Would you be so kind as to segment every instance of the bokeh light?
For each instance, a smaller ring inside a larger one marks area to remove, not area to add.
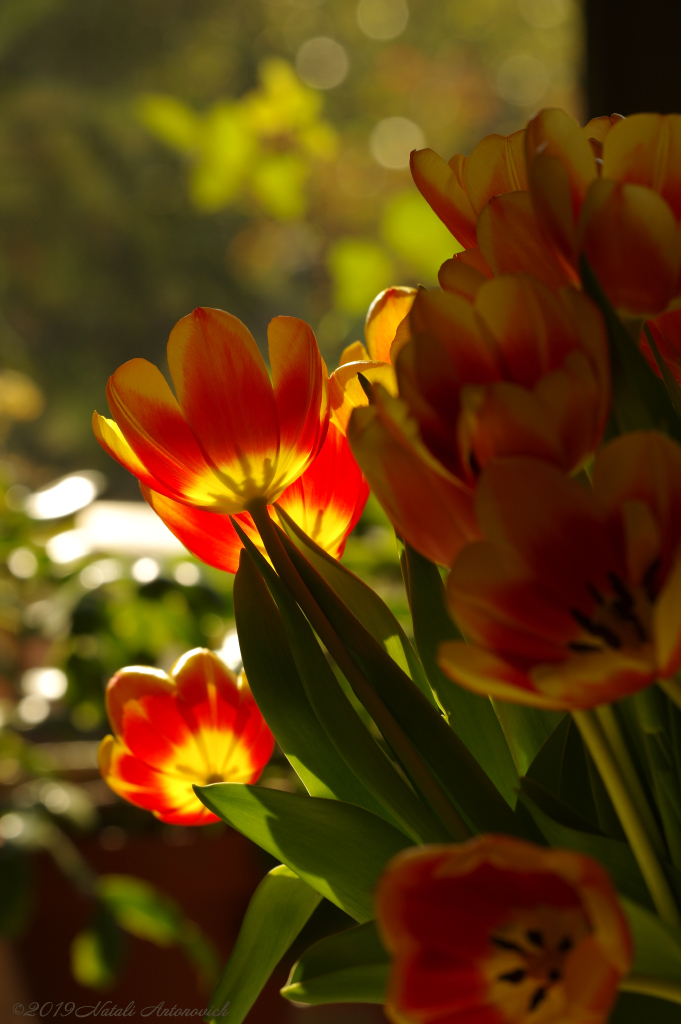
[[[345,79],[349,70],[349,61],[345,48],[335,40],[327,37],[318,37],[307,40],[299,49],[296,56],[296,69],[302,81],[313,88],[323,90],[334,88],[341,84]]]
[[[411,151],[425,147],[425,139],[422,129],[413,121],[403,117],[396,116],[383,119],[373,129],[370,140],[370,146],[373,156],[380,165],[391,170],[401,170],[409,167],[409,159]]]
[[[357,19],[360,27],[366,36],[372,39],[383,41],[394,39],[402,33],[406,27],[409,19],[409,10],[406,0],[360,0],[357,10]]]

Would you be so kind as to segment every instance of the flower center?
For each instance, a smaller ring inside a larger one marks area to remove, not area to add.
[[[605,649],[624,650],[637,650],[650,642],[654,595],[646,577],[642,586],[626,586],[616,573],[608,573],[610,589],[605,594],[588,582],[585,587],[593,601],[591,612],[587,614],[578,608],[570,608],[571,616],[582,629],[582,635],[568,644],[570,650],[583,653],[597,652]]]
[[[223,782],[225,780],[223,775],[218,773],[211,773],[205,780],[204,785]]]

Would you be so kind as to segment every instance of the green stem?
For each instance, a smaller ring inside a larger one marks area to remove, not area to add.
[[[652,976],[631,974],[620,982],[619,987],[620,991],[636,993],[654,997],[681,1004],[681,984]]]
[[[615,713],[610,705],[602,705],[594,710],[622,775],[639,818],[651,841],[658,856],[666,856],[665,844],[649,805],[634,765],[621,732]]]
[[[598,717],[591,711],[573,711],[573,718],[596,765],[614,806],[645,881],[659,916],[665,923],[675,928],[681,926],[681,919],[668,883],[645,828],[638,815],[636,807],[629,793],[626,783],[600,724]]]
[[[302,609],[309,621],[345,676],[358,698],[367,710],[417,788],[440,819],[453,839],[463,841],[471,837],[471,831],[399,724],[366,678],[354,659],[348,652],[333,627],[298,573],[281,542],[263,500],[249,504],[249,510],[268,554],[276,571]]]

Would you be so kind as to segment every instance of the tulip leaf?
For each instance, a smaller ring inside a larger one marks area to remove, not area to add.
[[[511,807],[515,807],[518,776],[507,742],[493,706],[489,698],[477,695],[458,686],[446,677],[437,664],[437,647],[445,640],[460,639],[461,635],[446,609],[445,591],[437,566],[409,546],[405,544],[401,557],[412,616],[416,646],[431,686],[450,726],[463,742]]]
[[[519,801],[527,810],[544,837],[551,845],[576,850],[596,859],[608,870],[620,892],[647,906],[653,906],[645,883],[633,853],[627,843],[590,831],[584,831],[559,822],[547,813],[546,808],[550,807],[555,812],[558,804],[562,820],[575,820],[571,810],[544,791],[540,806],[536,799],[541,788],[535,782],[530,789],[523,780]]]
[[[404,834],[376,815],[360,807],[344,802],[304,796],[235,783],[218,783],[203,787],[194,787],[198,796],[210,810],[290,868],[313,888],[361,923],[373,918],[373,889],[388,860],[398,852],[411,844]]]
[[[537,754],[565,716],[565,712],[547,711],[493,699],[492,703],[508,744],[514,762],[519,775],[525,775]]]
[[[681,419],[681,388],[679,384],[661,355],[653,335],[647,323],[644,323],[643,330],[671,402],[678,417]]]
[[[447,724],[437,708],[430,703],[410,678],[376,641],[360,621],[284,533],[280,530],[280,538],[301,577],[347,649],[358,663],[376,692],[446,792],[476,831],[501,831],[516,835],[527,836],[525,828],[462,741]]]
[[[677,1004],[658,998],[652,998],[647,995],[639,995],[629,991],[621,991],[615,1006],[609,1017],[608,1024],[659,1024],[678,1024],[679,1018],[679,1009]]]
[[[625,896],[620,899],[627,916],[634,941],[635,957],[631,973],[657,977],[672,981],[681,982],[681,932],[667,925],[652,911]]]
[[[210,1007],[221,1011],[228,1006],[228,1019],[231,1024],[242,1024],[276,966],[306,923],[321,900],[320,894],[284,865],[279,865],[265,876],[250,901],[235,944],[210,1001]],[[216,1015],[205,1017],[206,1021],[218,1020]]]
[[[390,957],[380,941],[374,920],[323,939],[309,948],[294,965],[287,983],[280,991],[283,996],[296,1002],[311,1004],[354,1002],[381,1004],[385,1002],[387,980],[390,967]]]
[[[241,556],[239,569],[235,578],[233,595],[238,634],[246,675],[257,704],[280,746],[309,793],[314,796],[333,797],[366,806],[377,813],[382,813],[382,807],[349,769],[329,740],[309,701],[294,662],[281,616],[263,580],[246,551]]]
[[[598,830],[598,815],[592,792],[590,775],[583,743],[581,736],[571,716],[566,715],[538,752],[525,775],[526,780],[539,782],[543,788],[555,796],[589,823],[589,831]]]
[[[284,510],[278,508],[278,513],[288,536],[348,608],[352,608],[367,630],[382,646],[407,675],[411,678],[432,704],[436,703],[428,679],[412,645],[392,612],[376,593],[354,574],[309,538]]]
[[[371,735],[344,693],[302,612],[265,559],[254,549],[252,556],[264,578],[281,614],[302,684],[317,718],[343,761],[389,813],[387,820],[401,828],[416,842],[448,841],[449,835],[427,806],[421,802]],[[377,813],[374,803],[356,799],[357,803]]]
[[[584,290],[600,309],[604,317],[609,339],[612,387],[612,409],[614,419],[620,432],[642,429],[660,429],[681,441],[681,423],[663,382],[652,371],[640,351],[636,342],[630,335],[612,307],[586,258],[582,256],[580,260],[580,271]]]

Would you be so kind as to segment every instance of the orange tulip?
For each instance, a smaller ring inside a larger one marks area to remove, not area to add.
[[[149,667],[124,668],[111,679],[106,690],[107,711],[114,734],[103,738],[99,750],[100,774],[115,792],[129,802],[151,811],[159,819],[170,824],[193,825],[205,824],[219,820],[197,798],[191,786],[223,781],[255,783],[272,754],[274,739],[247,687],[240,687],[236,677],[212,651],[196,649],[183,655],[168,673]]]
[[[660,679],[672,678],[681,666],[681,447],[664,435],[653,432],[633,432],[617,438],[596,455],[592,492],[547,463],[529,459],[503,459],[490,463],[481,478],[476,495],[477,513],[483,539],[466,547],[453,565],[447,587],[450,610],[470,643],[446,643],[440,647],[439,664],[452,679],[468,689],[512,702],[554,709],[582,709],[617,700]]]
[[[311,329],[301,320],[278,316],[269,324],[268,339],[273,382],[249,330],[237,319],[221,310],[201,308],[180,320],[171,333],[167,350],[169,367],[177,398],[158,369],[144,359],[134,359],[120,367],[109,380],[107,396],[115,422],[95,413],[93,424],[99,443],[147,487],[183,504],[224,513],[242,512],[254,500],[276,501],[288,486],[301,475],[322,448],[328,424],[328,388],[326,370]]]
[[[332,421],[346,434],[352,409],[367,405],[368,400],[358,378],[359,372],[373,384],[379,383],[393,395],[397,393],[397,384],[392,364],[399,350],[409,337],[406,321],[417,292],[413,287],[392,286],[379,294],[370,306],[365,325],[366,346],[358,341],[345,348],[341,355],[339,368],[330,376],[329,390]]]
[[[330,422],[326,440],[319,455],[303,474],[283,492],[277,503],[313,540],[337,559],[342,555],[347,538],[359,519],[368,498],[369,488],[353,456],[346,438],[334,424]],[[210,512],[177,502],[142,485],[142,491],[146,500],[173,533],[193,554],[207,564],[231,573],[237,572],[242,544],[228,515]],[[264,548],[249,512],[234,516],[243,530],[264,554]]]
[[[393,957],[386,1008],[388,1018],[398,1024],[562,1024],[582,1022],[605,1024],[616,997],[619,981],[628,973],[633,957],[631,936],[611,881],[599,863],[579,853],[560,849],[548,849],[506,836],[488,834],[457,845],[435,845],[408,849],[391,860],[379,881],[376,899],[378,925],[384,944]]]

